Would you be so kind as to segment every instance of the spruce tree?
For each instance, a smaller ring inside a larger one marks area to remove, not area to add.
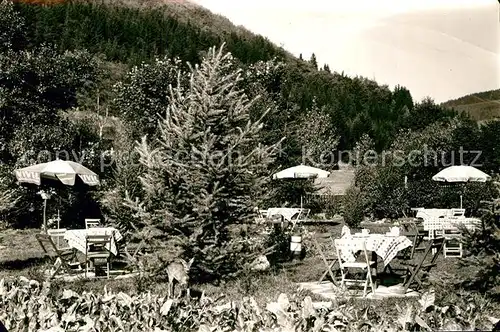
[[[313,52],[311,56],[310,63],[315,67],[313,68],[318,69],[318,65],[316,57],[314,53]]]
[[[142,199],[133,201],[127,197],[127,205],[137,211],[142,223],[146,225],[143,229],[149,243],[160,247],[175,235],[182,248],[181,256],[187,259],[195,257],[194,268],[205,277],[209,276],[217,278],[227,276],[241,269],[250,259],[258,254],[249,252],[249,246],[230,235],[229,226],[253,221],[259,200],[264,198],[266,185],[270,178],[268,168],[279,145],[265,146],[259,145],[259,133],[263,127],[262,118],[252,122],[249,113],[255,100],[249,100],[243,91],[237,88],[242,79],[241,70],[236,69],[231,53],[224,54],[222,47],[210,49],[199,66],[190,69],[190,82],[187,87],[180,84],[171,89],[166,115],[159,121],[159,134],[149,143],[145,137],[137,147],[141,164],[146,171],[140,176],[143,190]]]

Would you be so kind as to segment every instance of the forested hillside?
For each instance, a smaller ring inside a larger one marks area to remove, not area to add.
[[[364,132],[374,137],[378,149],[386,148],[399,128],[412,127],[412,122],[420,126],[441,116],[436,114],[432,119],[420,119],[419,105],[415,105],[408,90],[400,86],[393,91],[365,78],[352,78],[336,73],[330,73],[327,66],[320,69],[315,61],[301,61],[292,57],[263,37],[253,35],[243,29],[232,26],[225,19],[197,6],[173,3],[162,6],[111,6],[100,3],[76,2],[65,2],[59,5],[45,6],[18,4],[16,8],[25,20],[24,37],[15,39],[14,48],[32,47],[46,43],[55,43],[60,50],[86,49],[92,54],[104,54],[106,61],[136,65],[142,62],[151,62],[159,56],[178,57],[183,61],[197,63],[202,55],[210,46],[219,45],[224,42],[227,48],[242,64],[247,65],[276,58],[284,63],[273,85],[268,87],[275,96],[280,96],[277,100],[281,109],[286,111],[286,122],[293,123],[302,113],[315,107],[328,114],[334,122],[341,137],[340,147],[350,149]],[[435,107],[438,114],[439,107],[426,103],[422,108]]]
[[[443,103],[444,106],[455,109],[459,112],[464,112],[471,116],[474,119],[478,121],[485,121],[500,118],[500,89],[494,90],[476,93]]]

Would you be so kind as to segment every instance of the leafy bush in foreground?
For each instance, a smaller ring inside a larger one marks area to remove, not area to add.
[[[21,277],[11,281],[0,280],[0,319],[9,331],[158,331],[326,331],[388,331],[441,329],[460,331],[478,328],[491,330],[493,324],[498,324],[498,320],[488,316],[493,310],[492,304],[480,301],[474,297],[441,306],[436,305],[434,294],[427,293],[416,303],[407,303],[402,309],[399,305],[391,306],[391,313],[382,313],[380,302],[374,303],[364,302],[357,305],[351,302],[339,303],[335,302],[328,308],[314,305],[310,297],[296,294],[289,298],[284,294],[280,295],[277,302],[269,303],[264,311],[253,298],[244,298],[241,303],[224,300],[223,296],[217,299],[202,297],[198,302],[168,299],[150,292],[132,296],[122,293],[111,293],[104,289],[104,294],[97,294],[86,292],[79,294],[70,290],[63,290],[62,294],[54,291],[49,283],[41,283]]]

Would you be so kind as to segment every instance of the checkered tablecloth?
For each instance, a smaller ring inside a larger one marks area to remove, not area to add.
[[[466,218],[462,217],[454,218],[448,217],[450,218],[432,218],[424,221],[423,224],[424,230],[429,231],[448,229],[452,228],[456,228],[462,225],[469,229],[475,229],[481,225],[481,220],[476,218]]]
[[[64,235],[64,239],[67,240],[69,246],[76,249],[84,254],[86,250],[86,235],[112,235],[111,240],[111,244],[106,247],[110,252],[116,256],[118,253],[117,242],[121,240],[122,236],[118,230],[114,228],[110,227],[105,227],[101,228],[78,229],[74,230],[67,230]]]
[[[365,242],[367,251],[372,251],[382,258],[385,266],[387,266],[397,254],[400,251],[412,245],[412,242],[405,236],[392,236],[384,234],[375,234],[359,235],[353,234],[342,238],[350,240],[345,248],[340,249],[341,258],[346,261],[352,262],[355,261],[355,255],[362,247],[362,242]]]

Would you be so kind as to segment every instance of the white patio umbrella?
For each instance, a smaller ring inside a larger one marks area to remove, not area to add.
[[[57,160],[49,162],[38,164],[19,169],[14,171],[17,180],[21,183],[28,183],[37,185],[41,185],[42,178],[57,180],[66,185],[74,186],[76,181],[77,175],[87,186],[96,186],[100,184],[98,175],[81,164],[75,162],[63,160]],[[47,229],[46,224],[46,202],[49,197],[45,195],[41,195],[44,200],[43,223],[45,229]]]
[[[273,175],[273,179],[298,179],[321,178],[327,178],[331,172],[322,170],[318,168],[313,167],[300,164],[296,166],[285,169]],[[301,209],[303,205],[303,199],[301,195]]]
[[[313,167],[304,165],[300,165],[291,167],[274,174],[272,179],[295,178],[325,178],[329,176],[330,172],[322,170],[318,168]]]
[[[491,179],[489,175],[472,166],[462,165],[457,166],[451,166],[446,168],[442,170],[431,178],[435,181],[455,183],[478,182],[485,182]],[[460,195],[460,208],[462,208],[462,195]]]

